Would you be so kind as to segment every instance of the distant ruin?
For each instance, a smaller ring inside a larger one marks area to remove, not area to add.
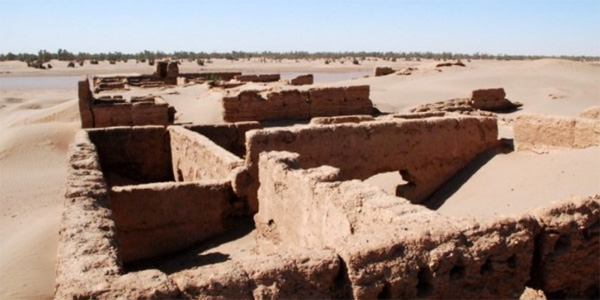
[[[309,74],[305,75],[301,75],[294,78],[290,80],[290,84],[293,85],[310,85],[314,83],[314,77],[312,74]]]
[[[200,124],[93,128],[80,131],[70,151],[68,177],[59,240],[55,299],[91,298],[98,299],[193,299],[218,297],[241,299],[289,298],[424,299],[451,298],[518,298],[527,286],[541,291],[550,297],[598,297],[600,277],[597,261],[600,241],[600,196],[566,199],[510,217],[482,220],[444,216],[419,204],[479,155],[499,146],[497,118],[484,114],[464,115],[435,109],[409,114],[373,115],[368,86],[261,92],[247,91],[223,99],[225,124]],[[179,266],[168,271],[158,268],[152,260],[168,260],[188,250],[235,231],[248,222],[254,233],[253,245],[242,257],[213,254],[219,260]],[[382,172],[397,172],[402,177],[393,196],[362,181]],[[311,119],[310,123],[287,127],[267,127],[258,120]],[[518,135],[515,121],[515,144],[524,144],[534,135],[526,133],[533,128],[524,122],[526,134]],[[589,127],[585,120],[585,136],[591,130],[598,134],[598,119]],[[89,86],[84,99],[93,99]]]
[[[126,99],[120,96],[94,97],[90,88],[90,84],[87,78],[79,81],[78,90],[78,100],[79,110],[81,118],[82,128],[106,127],[117,126],[152,125],[161,125],[165,126],[174,122],[175,109],[159,97],[152,96],[140,97],[133,97]]]
[[[470,98],[461,98],[421,105],[411,109],[411,112],[417,113],[430,112],[456,112],[464,114],[482,114],[479,112],[510,112],[516,110],[523,105],[518,102],[513,102],[505,98],[506,94],[503,88],[495,88],[491,89],[473,90]]]
[[[309,119],[315,117],[363,114],[374,114],[374,108],[369,96],[370,86],[351,86],[349,87],[313,88],[306,91],[298,90],[287,90],[268,92],[266,94],[250,90],[242,91],[237,96],[224,97],[222,101],[223,107],[223,119],[228,122],[278,120],[296,120]]]
[[[278,74],[260,74],[256,75],[238,75],[233,78],[236,80],[242,82],[272,82],[279,81],[280,79],[280,75]]]

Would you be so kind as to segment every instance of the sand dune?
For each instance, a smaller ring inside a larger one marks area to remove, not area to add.
[[[0,299],[38,299],[51,298],[53,294],[55,251],[65,177],[68,146],[79,126],[75,84],[72,89],[12,89],[1,84],[4,77],[73,76],[88,74],[133,73],[152,73],[153,67],[131,61],[125,64],[110,65],[103,61],[99,66],[88,65],[72,69],[66,68],[66,62],[52,62],[53,70],[28,69],[20,62],[0,62],[0,241]],[[370,84],[372,101],[380,110],[388,112],[402,112],[415,105],[469,96],[472,89],[502,87],[506,90],[507,98],[524,104],[522,110],[502,116],[511,118],[524,112],[574,116],[590,106],[600,105],[600,67],[586,63],[557,60],[519,61],[474,61],[463,67],[435,68],[436,61],[404,62],[364,61],[359,67],[349,63],[325,65],[323,61],[300,62],[290,61],[262,63],[258,61],[237,61],[217,60],[202,69],[194,63],[186,62],[181,65],[182,72],[195,72],[211,70],[240,70],[246,72],[328,72],[335,73],[367,71],[378,65],[389,66],[399,70],[409,67],[416,68],[409,76],[391,74],[383,77],[372,77],[341,81],[332,85]],[[554,153],[544,156],[520,153],[500,154],[493,157],[473,175],[460,182],[460,188],[446,193],[451,194],[439,210],[449,214],[466,214],[478,216],[494,215],[496,208],[511,205],[507,213],[573,194],[600,193],[600,151],[597,147],[584,150]],[[165,89],[149,89],[148,93],[159,94],[178,109],[178,122],[207,123],[221,122],[220,92],[207,91],[206,85]],[[506,128],[504,135],[510,136],[510,128]]]

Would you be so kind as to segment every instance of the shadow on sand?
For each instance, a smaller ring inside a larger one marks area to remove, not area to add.
[[[482,167],[486,164],[498,154],[506,154],[514,151],[514,144],[512,139],[500,139],[500,145],[494,148],[488,150],[479,155],[464,168],[453,176],[452,178],[445,183],[425,201],[421,204],[432,210],[436,210],[442,206],[445,202],[448,199],[455,193]]]

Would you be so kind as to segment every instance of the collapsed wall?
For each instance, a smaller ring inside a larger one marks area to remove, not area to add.
[[[525,114],[517,117],[514,122],[514,137],[516,148],[520,151],[525,151],[544,152],[553,149],[585,148],[600,145],[600,119],[595,119],[583,117],[572,117],[552,116],[529,114]]]
[[[164,126],[173,123],[175,111],[174,108],[169,106],[165,101],[158,97],[151,96],[145,97],[133,97],[128,101],[120,97],[95,98],[90,90],[89,81],[86,79],[79,81],[78,88],[79,101],[78,102],[82,125],[82,128],[121,126],[154,125],[160,125]]]
[[[242,91],[236,96],[223,98],[223,119],[228,122],[253,121],[309,119],[313,117],[360,114],[373,114],[373,105],[369,98],[369,86],[350,86],[352,87],[328,88],[314,88],[307,91],[291,90],[285,90],[277,92],[270,92],[264,96],[257,91]]]
[[[560,202],[543,209],[534,210],[516,218],[503,218],[479,223],[473,220],[450,218],[411,203],[403,199],[390,196],[359,181],[339,181],[343,177],[341,170],[326,166],[305,170],[300,155],[286,152],[261,153],[259,162],[261,187],[259,191],[260,210],[255,217],[259,246],[264,251],[278,252],[287,249],[333,249],[340,257],[347,270],[347,281],[352,293],[345,296],[359,299],[424,298],[517,298],[528,284],[549,294],[570,297],[591,297],[598,294],[599,271],[597,267],[600,210],[599,197]],[[294,218],[289,218],[289,212],[294,212]]]
[[[398,119],[391,121],[340,124],[298,128],[278,128],[250,131],[246,136],[247,146],[246,163],[249,173],[254,180],[245,193],[249,196],[249,207],[257,212],[256,193],[260,184],[258,170],[258,161],[260,153],[267,151],[288,151],[298,153],[304,167],[314,167],[325,165],[339,168],[341,180],[364,179],[379,173],[397,171],[409,183],[397,186],[396,194],[417,203],[421,202],[479,154],[488,149],[497,145],[497,126],[495,118],[461,117],[437,117],[410,120]]]

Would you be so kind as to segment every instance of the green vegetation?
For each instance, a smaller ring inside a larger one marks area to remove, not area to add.
[[[525,60],[529,59],[556,58],[580,61],[600,61],[600,56],[554,56],[532,55],[516,55],[479,53],[467,54],[447,52],[438,53],[428,52],[308,52],[304,51],[282,52],[252,52],[234,51],[226,53],[178,51],[171,53],[167,53],[160,51],[147,51],[131,54],[119,52],[99,53],[92,53],[80,52],[75,54],[63,49],[59,49],[55,54],[41,49],[37,54],[29,53],[22,53],[16,54],[12,53],[0,54],[0,61],[17,60],[25,62],[33,66],[39,66],[53,59],[64,61],[109,61],[117,63],[131,59],[141,62],[158,60],[168,58],[172,60],[186,60],[191,61],[196,60],[198,64],[203,63],[212,63],[211,59],[227,59],[233,61],[256,58],[264,62],[268,60],[280,61],[284,59],[299,60],[308,60],[325,59],[330,62],[350,58],[353,63],[359,59],[362,61],[368,58],[375,58],[393,62],[399,59],[410,61],[418,61],[422,59],[451,60],[464,59]]]

